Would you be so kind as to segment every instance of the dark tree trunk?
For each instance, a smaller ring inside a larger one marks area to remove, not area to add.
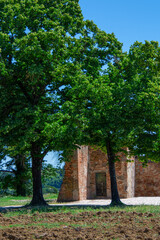
[[[32,200],[30,204],[31,206],[42,205],[47,205],[43,197],[42,188],[41,176],[42,160],[43,160],[41,155],[41,151],[37,143],[32,143],[32,149],[31,153],[32,161],[32,169],[33,187],[33,195]]]
[[[119,193],[118,192],[116,176],[115,165],[115,156],[112,150],[112,148],[110,140],[108,140],[107,143],[107,153],[109,165],[109,169],[111,185],[111,194],[112,198],[111,201],[111,205],[120,205],[124,204],[120,201]]]
[[[15,158],[16,172],[15,170],[16,186],[16,195],[19,196],[26,196],[26,172],[27,170],[25,164],[25,156],[21,155],[17,155]]]

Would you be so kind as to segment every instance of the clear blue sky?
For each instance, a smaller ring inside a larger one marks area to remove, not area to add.
[[[130,46],[136,41],[144,42],[144,40],[152,41],[151,40],[160,42],[160,0],[136,0],[132,1],[128,0],[109,0],[111,1],[103,0],[79,0],[80,5],[85,19],[93,20],[96,25],[101,29],[109,33],[113,32],[120,42],[122,42],[124,51],[128,51]]]
[[[131,1],[129,0],[114,0],[110,1],[104,0],[79,0],[80,5],[85,19],[93,20],[96,25],[101,29],[109,33],[113,32],[120,42],[123,43],[123,50],[128,51],[130,46],[136,41],[144,42],[144,40],[152,41],[151,40],[160,42],[160,0],[138,0]],[[44,158],[50,163],[56,166],[57,160],[56,162],[57,157],[55,153],[50,153]]]

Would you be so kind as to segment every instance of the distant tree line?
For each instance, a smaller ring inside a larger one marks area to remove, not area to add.
[[[42,191],[42,179],[44,167],[44,158],[49,151],[62,151],[62,157],[64,161],[69,160],[75,149],[79,146],[85,144],[98,147],[107,154],[111,182],[112,206],[121,204],[118,191],[115,168],[116,154],[122,151],[126,154],[138,155],[141,161],[145,162],[149,159],[159,162],[160,144],[160,86],[159,82],[160,76],[160,48],[158,42],[153,41],[144,43],[136,42],[131,46],[128,53],[122,51],[122,46],[113,33],[109,34],[99,29],[92,21],[84,20],[78,0],[63,0],[59,1],[41,0],[34,1],[24,0],[12,1],[0,0],[0,7],[0,124],[0,154],[1,160],[8,156],[12,159],[14,178],[17,185],[17,195],[21,185],[26,185],[25,181],[32,180],[33,185],[32,190],[33,196],[30,205],[46,205]],[[130,149],[130,153],[124,151],[125,146]],[[28,174],[30,170],[29,161],[31,161],[31,175]]]
[[[25,170],[18,173],[17,168],[13,169],[13,165],[14,164],[10,165],[9,164],[7,160],[7,164],[4,165],[9,165],[4,171],[4,168],[0,168],[0,194],[1,196],[6,195],[27,196],[33,195],[32,194],[32,178],[31,167],[25,167]],[[58,193],[60,189],[63,180],[64,172],[64,168],[56,167],[54,167],[50,164],[45,164],[47,163],[43,164],[42,175],[42,185],[43,193]]]

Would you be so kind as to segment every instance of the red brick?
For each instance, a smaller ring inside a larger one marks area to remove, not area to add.
[[[73,157],[70,162],[66,162],[65,167],[65,174],[58,198],[58,202],[68,201],[72,201],[89,199],[102,198],[111,198],[110,180],[107,157],[101,150],[92,148],[87,146],[81,146],[81,148],[76,150]],[[121,198],[131,197],[138,196],[160,196],[160,163],[148,163],[148,167],[142,169],[142,164],[137,161],[134,157],[130,158],[131,162],[128,163],[126,160],[128,160],[124,153],[119,153],[120,161],[116,163],[116,171],[118,187],[119,193]],[[104,178],[104,172],[106,175],[106,196],[98,197],[96,193],[96,174],[102,173]]]

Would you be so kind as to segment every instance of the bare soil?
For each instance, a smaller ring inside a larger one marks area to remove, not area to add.
[[[115,212],[111,211],[98,211],[92,212],[82,212],[74,214],[70,213],[55,213],[51,212],[47,213],[41,213],[37,212],[33,214],[28,214],[11,217],[8,217],[4,214],[0,214],[0,240],[22,240],[26,239],[28,240],[35,239],[50,240],[54,239],[67,240],[73,239],[80,240],[86,239],[90,240],[99,239],[115,240],[128,239],[132,240],[136,239],[149,240],[160,240],[160,216],[150,213],[142,213],[119,211]]]

